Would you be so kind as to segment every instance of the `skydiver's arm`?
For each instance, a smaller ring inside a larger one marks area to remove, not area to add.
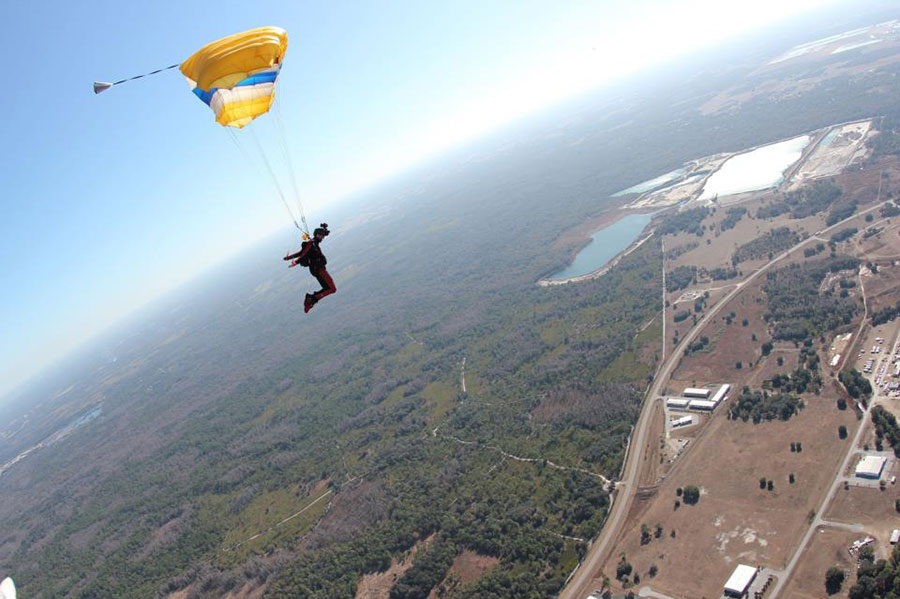
[[[305,255],[310,250],[312,243],[310,242],[306,242],[301,248],[301,250],[293,254],[290,254],[284,257],[284,261],[290,260],[299,259]]]

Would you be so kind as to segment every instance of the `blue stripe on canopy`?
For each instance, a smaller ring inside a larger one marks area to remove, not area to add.
[[[278,70],[274,71],[268,71],[255,74],[237,83],[234,87],[254,85],[256,84],[274,82],[278,75]]]
[[[214,94],[217,90],[217,88],[213,88],[208,92],[196,86],[192,91],[198,98],[206,104],[209,105],[212,98]]]

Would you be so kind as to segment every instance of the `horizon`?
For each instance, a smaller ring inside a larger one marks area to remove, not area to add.
[[[584,73],[597,65],[597,45],[588,46],[589,38],[579,38],[567,46],[568,55],[558,50],[537,69],[543,76],[534,78],[532,69],[523,72],[534,79],[510,77],[506,85],[486,101],[478,96],[491,87],[473,87],[474,91],[455,105],[459,109],[451,116],[432,114],[423,131],[410,126],[399,135],[383,132],[387,136],[371,143],[367,161],[349,179],[335,176],[346,162],[340,162],[333,158],[340,150],[340,142],[332,151],[331,170],[305,187],[306,194],[325,199],[309,205],[320,208],[329,205],[337,208],[394,177],[405,174],[430,161],[443,159],[454,150],[463,148],[505,127],[514,126],[529,117],[549,111],[565,103],[597,91],[603,83],[615,82],[677,60],[717,43],[732,41],[732,37],[755,33],[762,25],[796,16],[812,8],[835,4],[829,1],[804,0],[793,4],[783,13],[765,20],[760,16],[764,11],[754,11],[755,20],[730,21],[731,29],[723,27],[717,36],[704,37],[704,44],[685,44],[676,51],[663,55],[645,52],[640,59],[600,69],[594,78],[583,78]],[[17,306],[29,317],[46,316],[49,307],[50,322],[22,327],[18,313],[3,314],[7,323],[17,323],[8,339],[12,346],[0,352],[4,384],[0,388],[0,401],[7,399],[25,385],[39,378],[64,359],[165,296],[175,292],[221,264],[285,230],[283,209],[273,197],[259,202],[235,202],[223,215],[217,214],[216,224],[224,228],[222,247],[229,248],[222,254],[207,246],[219,236],[212,232],[197,238],[202,227],[205,205],[187,207],[179,203],[172,222],[153,225],[160,235],[167,225],[180,224],[178,216],[196,217],[194,228],[181,232],[180,243],[173,243],[163,260],[140,259],[152,278],[177,264],[182,267],[163,283],[143,284],[135,294],[123,290],[143,279],[139,276],[104,289],[97,289],[98,293],[108,292],[113,298],[99,306],[91,293],[97,285],[85,284],[83,278],[64,282],[56,293],[72,293],[81,303],[80,313],[68,318],[56,315],[52,309],[56,304],[47,305],[48,285],[58,270],[32,276],[15,273],[28,285],[37,287],[36,295],[22,294]],[[105,103],[95,106],[85,102],[95,121],[111,120],[110,125],[130,123],[130,108],[144,96],[153,97],[158,101],[173,102],[185,125],[203,133],[196,141],[199,149],[215,137],[225,150],[219,150],[211,161],[227,160],[240,166],[236,152],[225,144],[209,122],[209,115],[200,111],[203,107],[198,102],[192,111],[183,96],[189,96],[181,81],[139,81],[124,89],[110,91],[101,98],[90,97],[90,101]],[[128,224],[135,218],[155,216],[144,204],[135,214],[124,209],[118,222],[101,223],[116,227],[124,225],[126,231],[99,241],[97,246],[89,248],[100,264],[92,276],[88,270],[81,275],[99,277],[93,282],[109,277],[108,272],[131,273],[131,263],[121,259],[103,263],[110,247],[118,249],[114,242],[127,244],[133,241],[128,234],[129,225],[132,233],[145,230]],[[231,186],[224,187],[230,194],[248,197],[268,188],[267,182],[244,169],[235,194]],[[279,101],[291,102],[298,90],[285,85],[289,79],[284,74],[279,89]],[[648,1],[640,4],[632,24],[664,2]],[[302,47],[303,37],[301,33],[299,44],[295,42],[288,54],[295,82],[299,78],[300,64],[296,66],[290,51],[298,52],[297,45]],[[606,40],[607,48],[615,48],[633,35],[626,29],[627,33]],[[249,225],[244,225],[249,211],[262,204],[266,205]],[[314,141],[305,145],[296,163],[318,148]],[[162,186],[161,191],[178,189],[185,181],[182,177]],[[701,32],[717,22],[709,19],[691,25]],[[141,63],[138,59],[121,53],[116,59],[124,64]],[[662,19],[659,26],[663,30],[685,32]],[[143,251],[157,247],[151,234],[144,241]],[[659,32],[649,30],[636,43],[639,48],[641,39],[659,37]],[[105,188],[106,197],[117,198],[119,193],[113,188]],[[198,189],[205,181],[191,181],[187,189]],[[714,3],[697,1],[693,5],[720,8]],[[35,231],[14,231],[13,240]],[[296,123],[288,116],[289,131],[297,131]],[[81,216],[89,221],[100,214],[89,212]],[[179,151],[174,147],[173,163],[179,163]],[[63,328],[62,343],[56,343],[59,328]],[[43,220],[41,214],[34,219],[24,218],[25,223]],[[524,98],[514,110],[509,110],[515,100]],[[111,69],[111,73],[125,76],[130,71],[121,72]],[[192,155],[189,148],[180,150],[182,155]],[[135,139],[136,146],[145,146],[142,139]],[[567,64],[567,70],[554,68],[563,63]],[[129,177],[131,170],[124,168],[123,177]],[[542,96],[533,92],[541,88],[546,90]],[[102,79],[105,73],[97,72],[95,78]],[[591,9],[587,4],[578,6],[584,10]],[[110,219],[109,204],[104,213]],[[162,244],[167,244],[171,239],[163,238]],[[177,134],[168,131],[157,135]],[[379,147],[389,150],[380,154]],[[177,141],[187,141],[179,135]],[[105,137],[95,132],[98,139]],[[159,123],[150,123],[151,129]],[[427,113],[427,107],[419,107]]]

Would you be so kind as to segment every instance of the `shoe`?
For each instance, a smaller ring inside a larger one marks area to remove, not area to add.
[[[306,294],[304,304],[304,313],[308,313],[316,303],[314,296],[310,294]]]

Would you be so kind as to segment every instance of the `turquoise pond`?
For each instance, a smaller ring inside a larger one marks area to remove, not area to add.
[[[618,254],[627,248],[636,240],[650,221],[653,214],[631,214],[617,221],[611,225],[594,233],[589,244],[579,252],[570,266],[548,278],[552,279],[563,279],[585,275],[600,269]]]

